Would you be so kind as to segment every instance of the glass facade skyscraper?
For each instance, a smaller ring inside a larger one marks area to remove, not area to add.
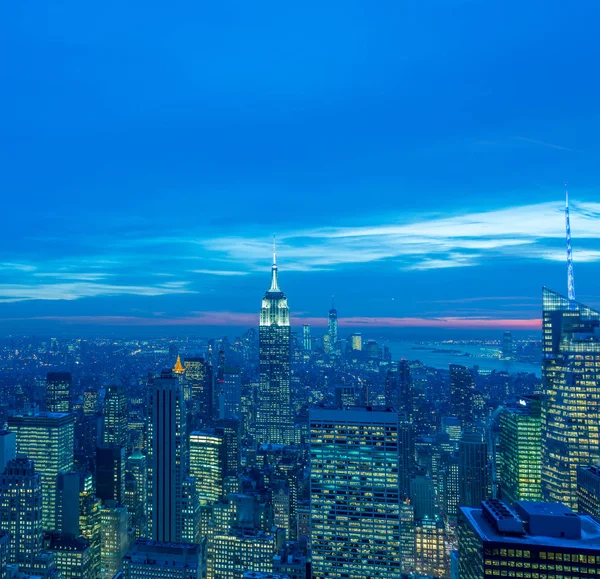
[[[577,509],[577,467],[598,464],[600,457],[599,439],[600,405],[600,313],[580,303],[543,288],[543,334],[542,338],[543,356],[542,374],[544,393],[544,401],[542,407],[542,486],[545,499],[564,503],[573,509]]]
[[[127,422],[128,418],[127,413],[127,398],[125,388],[119,385],[109,385],[106,390],[103,415],[103,445],[110,446],[127,446]]]
[[[72,408],[72,376],[70,372],[48,372],[46,384],[46,403],[48,412],[71,412]]]
[[[361,579],[365,577],[393,579],[401,577],[401,537],[400,519],[398,414],[390,409],[357,408],[348,410],[315,409],[310,412],[311,502],[311,530],[313,579]]]
[[[264,296],[260,313],[259,342],[259,357],[260,375],[256,414],[256,443],[261,444],[292,444],[294,440],[294,426],[291,403],[291,353],[290,314],[286,296],[278,286],[278,269],[274,258],[272,269],[271,286]]]

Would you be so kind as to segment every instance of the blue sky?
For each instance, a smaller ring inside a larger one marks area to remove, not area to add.
[[[600,179],[598,47],[595,25],[600,15],[597,3],[433,0],[421,2],[218,2],[5,2],[0,9],[0,49],[3,54],[0,129],[0,181],[4,219],[0,234],[0,325],[7,331],[80,325],[252,324],[269,280],[271,236],[277,233],[281,282],[297,320],[323,317],[334,293],[341,316],[358,323],[414,325],[484,323],[532,327],[539,316],[541,285],[565,290],[563,182],[570,181],[577,297],[595,305],[600,258]]]

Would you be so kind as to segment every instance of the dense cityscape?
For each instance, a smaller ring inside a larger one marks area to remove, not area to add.
[[[262,299],[259,325],[236,338],[135,339],[11,338],[3,341],[0,364],[0,415],[4,428],[0,433],[0,577],[86,579],[180,578],[185,579],[310,579],[430,577],[475,579],[494,575],[518,577],[588,577],[600,571],[600,485],[598,420],[600,357],[600,314],[575,300],[569,233],[567,229],[569,296],[544,288],[542,340],[516,340],[508,330],[497,340],[484,340],[500,361],[541,359],[541,375],[465,366],[460,348],[427,344],[409,351],[416,359],[394,359],[388,346],[357,332],[342,336],[334,303],[328,313],[326,331],[313,334],[310,324],[292,331],[286,293],[282,290],[274,252],[270,284]],[[430,348],[454,357],[447,370],[429,367],[416,358]]]

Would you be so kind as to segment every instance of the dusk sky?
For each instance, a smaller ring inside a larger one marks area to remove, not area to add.
[[[0,11],[1,90],[0,95],[0,185],[3,218],[0,233],[0,327],[5,331],[56,331],[76,327],[257,325],[261,298],[269,284],[272,235],[277,234],[280,284],[287,295],[295,323],[324,323],[334,293],[342,325],[537,329],[540,316],[542,284],[565,293],[564,182],[569,180],[577,300],[600,306],[600,156],[599,3],[590,1],[443,0],[376,2],[100,2],[3,1]]]

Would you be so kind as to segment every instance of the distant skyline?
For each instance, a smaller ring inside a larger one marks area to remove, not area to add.
[[[272,234],[277,234],[280,283],[289,300],[293,324],[325,327],[332,294],[336,296],[340,327],[540,330],[542,285],[567,294],[563,182],[569,181],[577,300],[599,308],[600,238],[600,116],[596,113],[600,83],[594,73],[600,54],[595,31],[600,5],[533,1],[434,0],[419,4],[344,2],[298,4],[228,2],[213,4],[138,2],[106,2],[100,8],[70,0],[58,4],[38,2],[5,3],[0,9],[0,49],[11,56],[2,68],[6,89],[0,95],[0,182],[4,220],[0,233],[0,326],[4,333],[148,328],[257,327],[260,301],[269,284]]]

